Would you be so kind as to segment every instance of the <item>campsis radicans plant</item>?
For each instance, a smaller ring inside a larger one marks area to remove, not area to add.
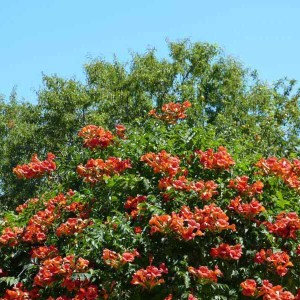
[[[249,160],[251,149],[229,153],[225,146],[216,146],[217,139],[213,140],[198,128],[192,128],[184,121],[188,112],[189,102],[165,104],[161,110],[155,109],[149,113],[162,123],[147,117],[144,121],[146,126],[130,124],[130,130],[120,123],[111,131],[95,125],[87,125],[78,132],[79,138],[83,140],[83,148],[77,142],[59,153],[60,164],[56,171],[55,155],[50,153],[43,162],[35,154],[29,164],[17,166],[13,171],[19,179],[32,179],[51,174],[39,181],[24,181],[23,185],[38,184],[39,188],[36,194],[24,192],[24,199],[30,199],[19,204],[14,212],[1,212],[0,223],[0,300],[26,300],[35,299],[58,300],[112,300],[121,299],[194,300],[227,299],[300,300],[300,241],[299,194],[300,160],[274,157],[263,158],[257,163]],[[185,136],[189,136],[188,144],[182,143]]]

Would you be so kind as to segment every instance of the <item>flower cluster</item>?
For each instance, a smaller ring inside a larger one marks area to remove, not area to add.
[[[42,211],[38,211],[33,217],[31,217],[26,227],[25,226],[24,234],[22,238],[23,242],[28,242],[33,244],[37,243],[41,243],[45,241],[47,238],[47,233],[48,229],[54,222],[60,216],[54,214],[54,209],[48,208],[46,208],[46,209]]]
[[[201,236],[205,233],[202,232],[206,230],[213,232],[219,232],[228,229],[235,230],[235,224],[229,225],[228,221],[228,217],[221,208],[217,207],[215,204],[207,205],[202,209],[195,208],[195,212],[193,214],[187,206],[183,206],[178,214],[174,213],[174,212],[170,215],[163,215],[159,216],[155,215],[150,219],[149,224],[151,227],[151,234],[158,232],[165,234],[171,233],[171,232],[175,233],[185,240],[189,240],[193,239],[197,236]]]
[[[49,246],[42,246],[35,248],[31,250],[31,258],[36,258],[40,260],[44,260],[58,256],[59,252],[57,248],[53,245]]]
[[[216,265],[214,270],[209,269],[207,266],[200,266],[198,269],[193,267],[188,267],[188,270],[190,274],[191,274],[198,279],[201,284],[204,284],[213,282],[217,282],[219,277],[224,276],[218,267]]]
[[[158,184],[159,189],[169,191],[173,189],[179,191],[184,191],[188,192],[190,191],[194,191],[198,194],[200,199],[204,201],[210,201],[213,196],[219,194],[216,190],[218,186],[215,182],[211,180],[206,182],[201,180],[196,182],[189,182],[185,176],[179,176],[179,178],[178,179],[170,177],[163,177],[159,182],[159,186]]]
[[[116,125],[115,124],[116,134],[120,139],[126,139],[125,133],[126,129],[126,127],[124,125],[120,124]]]
[[[118,175],[123,172],[127,169],[132,167],[129,159],[123,160],[120,158],[110,157],[106,160],[98,159],[89,159],[85,165],[81,165],[77,166],[77,171],[80,177],[84,177],[84,181],[94,184],[100,181],[105,177],[110,177],[115,174]]]
[[[217,206],[214,203],[209,205],[205,205],[203,209],[202,210],[197,208],[195,208],[194,219],[195,217],[196,222],[200,224],[202,230],[207,230],[213,232],[221,232],[219,231],[230,229],[234,231],[236,230],[235,224],[229,224],[229,218],[221,208]]]
[[[154,173],[161,173],[172,177],[176,175],[180,170],[180,159],[176,156],[172,156],[164,150],[163,150],[157,154],[152,152],[146,153],[146,154],[142,156],[140,160],[144,162],[148,165],[153,168]]]
[[[91,224],[91,221],[87,219],[84,220],[80,218],[69,218],[66,222],[60,225],[56,230],[56,234],[58,237],[72,235],[80,232],[85,228]]]
[[[46,201],[44,201],[45,209],[39,211],[34,215],[30,218],[25,228],[23,238],[22,236],[22,241],[27,242],[32,244],[39,243],[43,243],[47,239],[47,235],[49,228],[52,228],[53,223],[61,217],[61,215],[65,208],[68,200],[75,194],[71,189],[66,195],[62,194],[62,193]]]
[[[258,168],[262,169],[263,173],[267,175],[274,175],[279,177],[283,179],[286,184],[292,188],[299,189],[300,187],[300,161],[296,159],[292,160],[294,161],[289,161],[288,159],[284,158],[278,159],[275,157],[270,157],[266,159],[263,158],[259,160],[256,164]]]
[[[68,285],[72,286],[74,282],[70,279],[73,272],[82,273],[88,270],[89,261],[86,260],[80,257],[80,258],[76,260],[74,255],[69,255],[63,258],[59,256],[52,258],[43,261],[38,273],[34,278],[34,283],[36,286],[45,287],[56,281],[63,279],[64,281],[63,285],[65,285],[68,289]],[[74,288],[70,288],[71,291]]]
[[[283,238],[287,238],[296,239],[297,235],[297,231],[299,231],[300,229],[300,220],[297,214],[298,213],[293,212],[285,213],[286,212],[282,212],[276,216],[276,219],[274,223],[269,222],[265,222],[263,223],[271,233],[272,233]]]
[[[222,243],[216,248],[212,248],[210,252],[210,255],[214,258],[219,258],[227,260],[239,260],[242,255],[242,248],[241,244],[239,244],[232,246],[228,244]]]
[[[133,277],[131,281],[131,284],[135,285],[139,285],[143,287],[145,289],[150,290],[155,286],[159,285],[165,282],[166,281],[162,278],[161,278],[163,274],[167,274],[168,270],[164,263],[161,263],[158,268],[154,266],[149,266],[148,265],[146,269],[140,269],[134,273]]]
[[[128,197],[126,202],[124,206],[125,209],[129,211],[130,211],[130,215],[132,218],[136,218],[137,217],[139,213],[139,209],[138,206],[139,204],[144,202],[147,200],[147,196],[137,195],[139,196],[133,197]]]
[[[4,228],[2,233],[0,237],[0,246],[3,245],[7,245],[11,247],[12,247],[16,246],[19,242],[19,239],[20,237],[23,233],[24,229],[19,227],[15,227],[11,228],[9,227],[5,227],[7,228]]]
[[[235,179],[231,179],[228,186],[229,188],[237,190],[239,193],[244,194],[245,194],[251,197],[255,195],[256,194],[261,194],[263,191],[264,184],[260,181],[257,181],[250,185],[251,184],[248,184],[249,177],[247,176],[242,176],[240,177],[236,177]]]
[[[187,207],[183,207],[181,213],[177,214],[173,213],[170,215],[163,215],[159,216],[155,215],[150,219],[149,224],[151,228],[150,234],[154,234],[155,232],[159,232],[164,234],[168,234],[172,232],[179,236],[184,240],[189,240],[193,239],[197,236],[202,236],[203,232],[200,229],[200,225],[193,219],[193,215],[183,215],[182,212],[189,209]]]
[[[102,258],[103,259],[105,264],[112,267],[117,269],[129,262],[133,262],[135,258],[135,257],[139,257],[140,255],[136,249],[134,251],[130,252],[125,252],[122,254],[117,253],[108,249],[104,249],[103,251]]]
[[[19,165],[18,165],[13,169],[13,173],[20,179],[26,179],[37,178],[43,176],[43,175],[48,173],[48,174],[56,170],[56,165],[54,161],[53,160],[55,159],[55,155],[51,153],[47,153],[47,159],[43,161],[39,161],[37,154],[33,155],[29,164]]]
[[[169,124],[174,124],[180,119],[184,119],[187,117],[186,112],[187,109],[192,106],[190,102],[189,101],[185,101],[182,103],[177,103],[171,102],[163,105],[161,111],[162,109],[162,114],[158,114],[156,109],[152,109],[149,113],[150,116],[152,116]]]
[[[21,213],[27,208],[32,205],[36,204],[39,200],[38,198],[31,198],[33,199],[29,199],[24,203],[20,205],[15,209],[17,211],[15,212]]]
[[[29,300],[39,299],[39,297],[38,288],[33,288],[33,289],[29,291],[24,288],[23,283],[19,282],[11,289],[7,289],[2,299],[0,300],[22,300],[31,299]]]
[[[264,206],[257,200],[253,198],[250,203],[243,203],[241,202],[242,200],[240,196],[239,196],[232,200],[231,200],[229,206],[228,204],[228,209],[233,210],[238,214],[242,216],[247,219],[252,219],[257,215],[265,210]]]
[[[75,215],[80,217],[81,218],[88,218],[88,217],[90,213],[90,209],[89,205],[85,204],[81,202],[72,202],[71,204],[66,206],[65,209],[65,211],[74,213]]]
[[[284,276],[286,275],[288,271],[287,267],[292,267],[293,265],[291,261],[288,259],[290,259],[289,255],[285,252],[278,252],[272,253],[274,252],[270,249],[266,250],[262,249],[260,251],[256,253],[254,260],[257,264],[267,263],[270,268],[275,270],[279,276]]]
[[[104,128],[96,126],[97,125],[88,125],[84,127],[79,131],[78,136],[83,138],[84,140],[84,146],[90,149],[100,148],[103,149],[107,147],[112,144],[115,137],[114,136],[110,131],[106,131]]]
[[[296,297],[291,293],[288,291],[284,291],[281,285],[272,286],[274,285],[268,281],[270,280],[263,280],[262,282],[262,286],[257,288],[257,284],[255,280],[251,279],[248,279],[243,282],[240,285],[242,289],[242,294],[246,296],[252,296],[257,298],[262,296],[262,300],[276,300],[274,299],[283,300],[295,300],[299,298],[297,297]]]
[[[200,162],[203,166],[206,169],[227,170],[233,165],[236,163],[234,161],[227,151],[225,147],[221,146],[220,145],[217,152],[214,152],[213,149],[209,149],[206,151],[202,151],[200,150],[196,151],[197,156],[198,155]]]

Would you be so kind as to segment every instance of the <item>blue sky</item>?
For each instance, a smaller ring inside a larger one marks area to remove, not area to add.
[[[83,66],[90,58],[101,57],[110,61],[115,53],[123,62],[130,58],[129,51],[144,52],[147,47],[155,47],[160,56],[167,56],[166,39],[173,40],[189,38],[193,41],[204,41],[218,44],[230,55],[242,61],[246,66],[257,70],[262,78],[270,82],[285,76],[299,80],[300,76],[300,17],[300,0],[226,0],[214,0],[188,0],[184,1],[170,0],[153,0],[149,1],[137,0],[118,1],[84,0],[1,0],[0,12],[0,93],[7,97],[14,86],[17,86],[18,95],[26,100],[36,102],[36,92],[42,85],[42,72],[48,75],[55,74],[65,78],[74,77],[84,80]]]

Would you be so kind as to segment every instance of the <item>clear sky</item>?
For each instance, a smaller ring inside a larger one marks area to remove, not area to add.
[[[123,62],[130,58],[129,51],[143,52],[150,46],[156,48],[160,56],[167,56],[166,39],[173,40],[189,38],[193,41],[199,41],[217,43],[230,55],[242,61],[246,66],[257,69],[262,78],[271,82],[284,76],[300,80],[300,0],[294,0],[159,0],[114,0],[9,0],[0,0],[0,93],[7,97],[14,86],[17,86],[18,95],[26,100],[36,102],[36,92],[42,85],[42,72],[48,75],[55,74],[66,78],[73,77],[84,80],[83,66],[90,58],[101,57],[110,61],[115,53]]]

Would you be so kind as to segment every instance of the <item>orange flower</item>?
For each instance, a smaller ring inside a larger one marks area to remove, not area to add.
[[[200,229],[200,225],[193,219],[193,214],[188,211],[190,210],[186,207],[182,207],[182,211],[178,214],[172,213],[170,217],[170,215],[163,215],[159,216],[155,215],[150,219],[149,224],[151,226],[151,230],[150,234],[154,234],[156,232],[160,232],[166,234],[173,232],[185,240],[189,240],[193,239],[197,236],[202,236],[203,234]]]
[[[286,275],[288,271],[287,267],[292,267],[293,265],[291,261],[288,259],[290,259],[289,255],[285,252],[280,252],[272,253],[274,252],[270,249],[269,248],[266,252],[263,248],[260,251],[256,253],[254,260],[255,262],[260,264],[265,263],[267,263],[270,268],[275,270],[279,276],[284,276]]]
[[[176,175],[180,170],[179,166],[180,162],[179,158],[176,156],[172,156],[164,150],[163,150],[157,154],[150,152],[142,156],[140,160],[147,163],[149,166],[153,168],[154,173],[160,173],[171,176],[172,177]]]
[[[270,232],[281,237],[285,238],[289,238],[296,239],[296,234],[298,233],[296,232],[300,230],[300,220],[296,212],[288,212],[290,213],[281,212],[280,214],[276,216],[276,221],[273,223],[269,222],[265,222],[263,223],[267,228]]]
[[[253,196],[256,194],[260,194],[263,192],[262,190],[264,186],[262,182],[261,181],[257,181],[255,182],[251,185],[248,184],[249,177],[247,176],[241,176],[230,180],[229,183],[228,187],[234,189],[236,189],[239,193],[243,194],[247,194],[249,196]]]
[[[213,149],[209,149],[205,151],[204,152],[200,150],[196,151],[196,153],[200,159],[200,163],[202,164],[205,169],[211,169],[228,170],[231,166],[235,164],[235,163],[232,158],[228,153],[225,147],[221,146],[220,145],[217,152],[214,152]]]
[[[72,235],[76,233],[82,232],[83,229],[90,225],[91,225],[91,221],[87,219],[85,220],[84,220],[80,218],[69,218],[66,222],[60,225],[56,230],[56,235],[59,237],[66,235]]]
[[[18,165],[13,169],[13,173],[20,179],[26,179],[37,178],[43,176],[43,175],[48,173],[48,174],[56,170],[56,165],[54,161],[53,160],[55,159],[55,155],[51,153],[47,153],[47,159],[43,161],[39,161],[37,154],[33,155],[29,164],[19,165]]]
[[[30,299],[34,300],[35,299],[39,299],[40,294],[39,296],[38,290],[39,289],[35,288],[30,291],[25,290],[22,283],[17,283],[11,290],[9,289],[6,290],[3,298],[0,299],[5,300],[25,300]]]
[[[140,255],[136,249],[134,251],[130,252],[124,252],[121,256],[121,254],[115,252],[108,249],[104,249],[103,251],[102,260],[103,258],[105,264],[117,269],[121,267],[123,265],[129,262],[133,262],[135,258],[135,257],[139,257]]]
[[[44,287],[54,282],[62,279],[64,280],[63,285],[71,290],[81,282],[72,282],[71,277],[73,272],[86,272],[87,266],[88,268],[89,261],[80,258],[76,261],[74,255],[69,255],[63,258],[59,256],[43,261],[42,265],[39,270],[38,274],[34,278],[34,285]]]
[[[257,167],[261,169],[265,175],[274,175],[279,177],[283,179],[286,184],[292,188],[296,189],[300,189],[300,164],[299,160],[295,159],[292,162],[285,158],[278,159],[275,157],[270,157],[266,159],[263,158],[259,160],[256,164]]]
[[[235,231],[236,229],[234,224],[230,225],[228,221],[229,219],[228,217],[223,210],[219,207],[217,207],[214,203],[209,205],[205,205],[203,209],[202,210],[197,208],[195,208],[194,218],[200,225],[201,230],[207,230],[213,232],[219,232],[223,230],[231,229],[231,230]]]
[[[114,137],[110,131],[106,131],[104,128],[93,125],[88,125],[84,127],[79,131],[78,136],[83,138],[84,140],[84,146],[90,149],[101,148],[105,148],[112,144],[115,137]]]
[[[257,215],[265,210],[264,206],[262,206],[262,204],[254,198],[252,199],[250,203],[241,203],[242,200],[240,196],[239,196],[232,200],[231,201],[228,207],[231,210],[233,210],[240,215],[247,219],[252,219]]]
[[[127,169],[132,167],[129,159],[123,160],[120,158],[113,157],[109,157],[106,161],[99,159],[89,159],[85,166],[81,165],[77,166],[77,172],[79,176],[84,177],[84,182],[89,182],[93,184],[97,183],[99,181],[103,180],[104,177],[110,177],[115,174],[118,175],[123,172]]]
[[[154,286],[159,285],[165,282],[162,278],[162,274],[166,274],[168,273],[168,269],[166,268],[165,264],[161,264],[158,268],[154,266],[149,266],[145,269],[141,269],[135,272],[131,281],[131,284],[136,285],[140,285],[145,289],[151,290]]]
[[[147,196],[138,195],[135,197],[128,197],[126,202],[124,206],[125,209],[130,211],[130,216],[133,218],[137,217],[140,211],[138,207],[139,204],[144,202],[147,200]]]
[[[23,233],[24,229],[19,227],[14,227],[12,228],[8,227],[3,229],[2,234],[0,237],[0,245],[7,245],[11,247],[17,246],[19,242],[19,238]]]
[[[274,286],[267,280],[263,280],[262,285],[259,289],[258,297],[261,296],[263,296],[263,300],[272,300],[276,299],[281,300],[291,300],[295,299],[293,295],[289,292],[287,291],[283,291],[283,289],[281,285]]]
[[[204,284],[218,281],[218,277],[223,276],[223,273],[219,270],[218,266],[215,266],[215,270],[211,270],[206,266],[201,266],[197,269],[193,267],[188,267],[188,271],[199,280],[201,284]]]
[[[173,189],[175,190],[188,192],[192,190],[196,192],[202,200],[206,201],[210,200],[213,196],[219,194],[216,190],[218,186],[214,181],[209,181],[205,182],[201,180],[197,182],[189,182],[185,176],[180,176],[176,179],[171,177],[165,177],[160,180],[158,185],[159,189],[168,191],[169,192]]]
[[[251,279],[248,279],[246,280],[240,284],[240,285],[242,289],[242,294],[245,296],[254,296],[256,294],[257,290],[257,285],[255,280]]]
[[[124,125],[120,124],[116,125],[115,124],[116,133],[118,137],[122,139],[126,139],[125,135],[126,127]]]
[[[152,116],[169,124],[174,124],[180,119],[185,119],[187,115],[186,116],[186,111],[190,106],[191,108],[191,103],[188,101],[186,101],[181,104],[182,103],[177,103],[171,102],[163,105],[161,111],[162,109],[162,113],[160,114],[157,113],[156,109],[152,109],[149,113],[150,116]]]
[[[235,246],[231,246],[228,244],[223,244],[225,243],[221,244],[216,248],[212,248],[210,252],[210,255],[214,258],[228,259],[239,260],[242,255],[242,248],[241,244],[233,245]]]
[[[52,246],[42,246],[35,248],[31,250],[31,258],[38,258],[39,260],[43,260],[47,259],[52,258],[58,255],[58,250],[55,246],[51,245]]]

